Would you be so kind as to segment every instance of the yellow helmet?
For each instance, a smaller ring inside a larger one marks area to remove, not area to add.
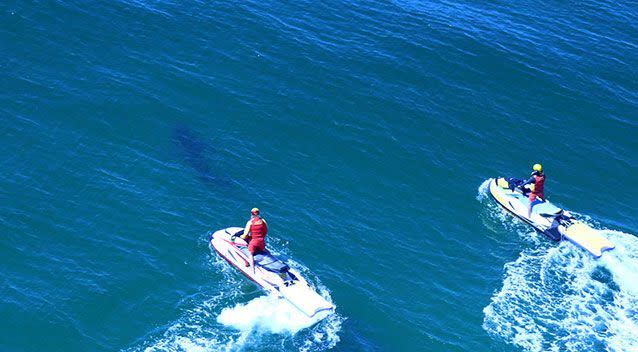
[[[255,207],[256,208],[252,208],[251,210],[251,214],[255,215],[259,214],[260,210],[259,209]]]
[[[542,165],[537,163],[533,165],[533,170],[537,172],[542,172]]]

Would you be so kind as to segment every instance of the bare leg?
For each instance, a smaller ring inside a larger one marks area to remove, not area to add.
[[[532,207],[538,202],[540,201],[536,200],[540,198],[536,198],[534,201],[530,201],[528,209],[528,218],[531,218],[532,211]]]
[[[253,266],[254,262],[254,256],[251,250],[250,243],[250,239],[249,241],[247,237],[246,242],[248,246],[248,252],[250,260],[244,265],[247,267]]]
[[[251,252],[250,259],[250,266],[252,267],[253,273],[254,274],[255,274],[254,257],[254,256]]]

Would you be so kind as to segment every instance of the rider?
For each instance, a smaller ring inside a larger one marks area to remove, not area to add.
[[[248,249],[251,255],[250,258],[250,263],[246,263],[246,266],[252,266],[254,271],[254,255],[266,250],[265,238],[268,231],[266,220],[260,217],[260,210],[254,207],[251,211],[251,219],[246,224],[243,234],[241,238],[249,242],[248,245]]]
[[[534,164],[533,167],[533,171],[530,178],[522,185],[532,184],[531,191],[529,197],[528,218],[531,217],[532,208],[535,204],[543,202],[545,200],[544,191],[545,175],[543,172],[541,164]]]

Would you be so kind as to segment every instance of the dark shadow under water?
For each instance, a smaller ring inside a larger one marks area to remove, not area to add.
[[[179,153],[187,164],[195,170],[199,180],[207,186],[216,189],[221,187],[228,188],[233,184],[231,179],[224,175],[220,171],[221,167],[213,162],[213,156],[217,153],[216,149],[211,146],[202,139],[197,133],[187,126],[183,125],[176,125],[173,130],[173,139],[175,142]]]

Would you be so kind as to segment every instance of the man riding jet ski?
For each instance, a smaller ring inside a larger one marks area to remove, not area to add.
[[[266,252],[266,247],[265,238],[268,231],[266,220],[260,217],[260,211],[257,207],[251,209],[251,219],[247,222],[242,235],[241,238],[248,242],[248,250],[250,253],[250,261],[244,264],[253,268],[253,273],[255,269],[254,264],[254,258],[256,254]]]
[[[597,257],[601,256],[603,252],[614,248],[614,244],[605,238],[600,233],[583,222],[579,221],[568,212],[547,201],[544,197],[544,187],[545,177],[540,164],[536,164],[531,177],[527,180],[512,178],[501,178],[492,179],[489,184],[489,193],[500,206],[555,241],[566,239],[585,249]]]
[[[518,190],[529,199],[529,203],[527,217],[530,218],[532,214],[532,207],[537,204],[545,202],[544,188],[545,178],[545,174],[543,173],[541,164],[535,164],[533,167],[533,172],[528,180],[513,178],[503,178],[507,183],[507,188],[514,192]]]
[[[268,293],[285,299],[308,317],[318,321],[333,313],[335,306],[315,291],[298,271],[291,267],[283,260],[275,256],[266,249],[265,238],[268,232],[268,226],[266,222],[259,214],[259,209],[253,208],[251,212],[251,218],[244,229],[237,227],[226,228],[215,231],[210,237],[210,245],[221,257]]]
[[[545,175],[543,172],[541,164],[534,164],[533,167],[533,171],[530,178],[521,186],[523,187],[529,184],[532,185],[530,188],[529,200],[530,202],[528,210],[528,217],[531,217],[532,209],[533,206],[538,203],[544,202],[545,198],[544,191]]]

